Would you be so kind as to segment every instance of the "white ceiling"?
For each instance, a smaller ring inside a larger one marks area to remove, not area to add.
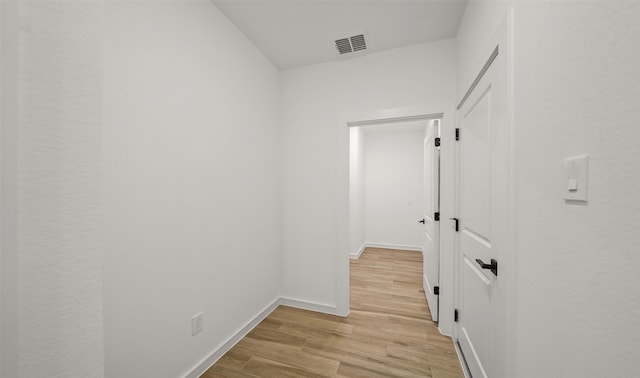
[[[388,0],[382,1],[362,0],[212,0],[221,11],[281,69],[289,68],[341,59],[336,52],[334,40],[364,32],[368,36],[369,52],[375,52],[447,38],[455,37],[466,5],[466,0]]]

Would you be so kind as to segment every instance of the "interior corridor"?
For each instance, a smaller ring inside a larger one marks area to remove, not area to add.
[[[420,252],[371,248],[367,248],[358,260],[350,260],[351,313],[345,318],[281,306],[274,311],[202,376],[206,378],[223,377],[422,377],[450,378],[463,376],[451,338],[441,335],[431,318],[422,287],[422,256]]]

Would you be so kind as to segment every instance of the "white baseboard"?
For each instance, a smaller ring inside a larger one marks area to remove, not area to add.
[[[280,303],[280,297],[273,302],[261,311],[251,320],[238,330],[237,332],[221,345],[215,349],[211,354],[199,363],[188,373],[183,378],[198,378],[214,364],[225,354],[272,312],[277,308]]]
[[[429,289],[429,285],[428,280],[426,274],[423,274],[423,289],[425,293],[425,298],[427,297],[427,293]]]
[[[359,251],[354,254],[350,254],[350,259],[359,259],[361,255],[364,251],[368,244],[364,243],[359,250]]]
[[[432,293],[433,291],[433,286],[436,286],[429,282],[428,278],[426,274],[423,274],[423,288],[425,291],[425,295],[428,291],[428,293]]]
[[[293,298],[281,297],[278,304],[285,306],[297,308],[311,311],[325,313],[344,317],[349,314],[344,314],[338,313],[336,306],[329,305],[320,303],[302,300]]]
[[[284,306],[297,308],[311,311],[325,313],[344,317],[349,314],[339,314],[335,306],[291,298],[283,297],[279,297],[273,302],[257,314],[253,319],[248,322],[226,341],[218,347],[207,357],[200,362],[185,375],[184,378],[198,378],[221,358],[225,354],[272,312],[280,305]]]
[[[418,251],[422,252],[422,246],[402,245],[393,244],[381,243],[365,243],[366,247],[379,248],[388,249],[405,250],[414,251]]]

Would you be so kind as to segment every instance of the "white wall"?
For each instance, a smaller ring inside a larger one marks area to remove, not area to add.
[[[116,2],[106,4],[105,83],[105,127],[103,131],[105,226],[104,255],[105,362],[107,377],[177,377],[187,372],[279,296],[281,269],[281,221],[279,139],[277,124],[279,93],[279,71],[208,1],[170,2]],[[191,337],[190,316],[204,311],[204,331]]]
[[[336,132],[341,117],[349,114],[395,108],[422,107],[426,104],[446,104],[442,107],[452,107],[455,84],[455,56],[453,39],[408,47],[348,60],[304,67],[283,71],[283,144],[284,185],[283,189],[284,207],[284,296],[324,304],[329,308],[337,306],[337,298],[338,260],[342,254],[338,246],[336,223],[342,211],[337,202],[337,189],[340,177],[336,170],[338,151],[342,138],[348,141],[348,136]],[[344,257],[348,256],[348,241],[344,247]]]
[[[511,8],[509,1],[498,1],[472,0],[467,3],[463,19],[459,27],[456,40],[457,54],[457,87],[456,106],[465,93],[488,58],[488,56],[484,56],[487,45],[491,42],[490,38],[495,34],[495,30],[506,15],[507,11]]]
[[[19,321],[18,308],[18,292],[17,211],[18,195],[17,191],[18,173],[17,153],[18,143],[18,91],[19,31],[18,2],[0,2],[1,18],[0,43],[1,95],[0,162],[0,199],[1,203],[0,210],[0,281],[0,322],[0,377],[17,377],[19,373],[18,358],[19,341],[18,336]]]
[[[90,2],[2,2],[2,305],[2,377],[63,377],[72,376],[103,377],[103,345],[100,202],[100,153],[102,68],[102,3]]]
[[[365,143],[365,239],[367,244],[395,246],[403,248],[421,249],[422,239],[422,227],[417,221],[422,218],[423,208],[423,189],[424,131],[366,132]]]
[[[350,133],[350,158],[349,173],[350,177],[349,188],[349,220],[350,242],[349,252],[351,256],[356,257],[363,251],[365,243],[365,217],[364,213],[365,205],[365,156],[364,133],[362,129],[358,127],[353,127],[349,129]]]
[[[640,298],[636,289],[640,284],[638,245],[640,241],[638,231],[640,204],[637,199],[640,184],[638,151],[640,110],[637,105],[640,82],[640,45],[639,2],[514,2],[514,148],[516,239],[515,262],[516,314],[512,336],[514,355],[511,377],[635,376],[640,368]],[[466,64],[481,58],[471,59],[474,44],[483,42],[508,7],[494,2],[471,2],[460,29],[459,48],[460,63],[459,74],[466,77],[473,69]],[[590,154],[589,200],[586,205],[567,204],[563,199],[566,182],[563,159],[580,154]]]
[[[5,250],[13,236],[11,227],[3,223],[2,268],[3,375],[19,376],[142,376],[175,377],[186,372],[279,296],[282,276],[286,296],[331,304],[336,298],[335,230],[336,206],[336,117],[340,114],[436,103],[448,107],[452,101],[454,49],[453,40],[409,47],[365,57],[284,72],[284,152],[280,156],[279,109],[279,75],[277,69],[207,1],[189,2],[108,2],[104,8],[101,2],[30,2],[20,5],[20,36],[3,31],[3,54],[6,37],[21,43],[13,56],[3,57],[3,103],[21,99],[13,128],[2,129],[2,199],[17,197],[18,209],[2,208],[3,219],[13,219],[19,249]],[[190,316],[204,310],[205,331],[195,337],[190,336]],[[5,84],[5,62],[22,64],[8,72],[20,75],[19,87]],[[4,333],[18,319],[19,341]],[[281,236],[285,235],[285,272],[281,272]],[[284,230],[281,221],[282,197],[286,216]],[[283,162],[286,173],[282,182],[280,167]]]
[[[182,376],[277,298],[281,284],[281,218],[278,115],[279,77],[277,69],[209,2],[108,2],[105,12],[102,2],[2,2],[2,56],[1,213],[1,377]],[[204,310],[204,331],[195,337],[190,336],[190,316]]]

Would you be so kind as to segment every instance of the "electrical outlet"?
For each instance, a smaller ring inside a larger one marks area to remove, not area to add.
[[[203,329],[203,312],[201,312],[197,314],[193,316],[192,316],[191,320],[192,336],[193,336],[202,331]]]

